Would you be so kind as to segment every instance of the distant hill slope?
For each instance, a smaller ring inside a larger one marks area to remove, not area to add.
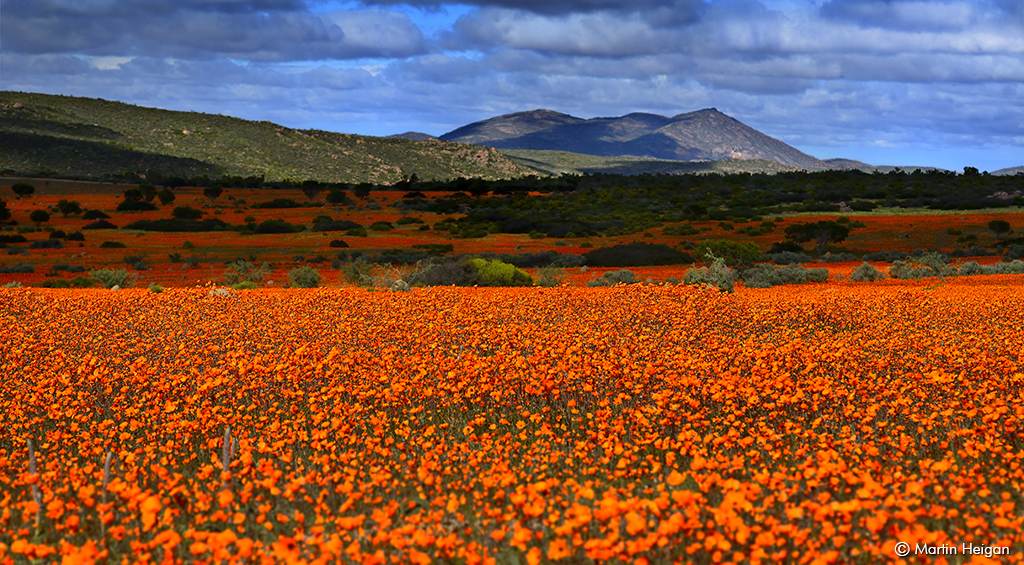
[[[0,169],[18,174],[102,178],[128,173],[170,176],[263,176],[268,180],[315,180],[335,182],[396,182],[414,173],[421,179],[445,179],[458,177],[507,178],[520,176],[530,172],[493,149],[434,140],[414,141],[398,138],[381,138],[288,128],[268,122],[249,121],[225,116],[154,109],[95,99],[0,91]]]
[[[719,173],[723,174],[738,173],[773,173],[799,170],[794,167],[788,167],[771,161],[757,160],[685,161],[656,159],[648,157],[618,156],[604,156],[547,150],[502,149],[501,151],[521,165],[531,168],[541,173],[557,175],[564,174],[615,174],[628,175],[651,174],[667,174],[671,175],[684,174]]]
[[[548,110],[537,110],[504,115],[464,126],[441,136],[444,140],[485,145],[505,149],[555,150],[602,156],[636,156],[675,161],[720,161],[724,160],[771,161],[787,167],[812,170],[828,169],[827,164],[712,108],[668,117],[654,114],[634,113],[619,117],[584,119]]]
[[[422,132],[412,131],[386,136],[389,138],[395,138],[413,141],[429,141],[438,140],[438,138],[432,135]]]
[[[992,172],[991,174],[996,175],[1006,175],[1010,176],[1020,174],[1024,174],[1024,166],[1019,166],[1017,167],[1013,167],[1001,169]]]

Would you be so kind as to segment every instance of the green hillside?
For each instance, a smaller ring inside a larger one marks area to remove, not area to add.
[[[688,161],[666,160],[647,157],[621,156],[604,156],[551,150],[503,149],[502,152],[521,165],[542,173],[558,175],[565,173],[597,173],[631,175],[644,174],[745,173],[774,173],[791,171],[796,169],[772,161],[758,160]]]
[[[332,182],[396,182],[415,173],[420,179],[440,180],[457,177],[504,178],[516,177],[531,172],[493,149],[432,140],[418,141],[291,129],[268,122],[249,121],[225,116],[154,109],[95,99],[0,91],[0,170],[10,174],[102,179],[126,175],[195,177],[200,176],[262,176],[269,180],[316,180]]]

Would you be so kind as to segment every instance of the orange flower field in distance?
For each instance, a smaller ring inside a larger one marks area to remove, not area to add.
[[[828,283],[722,293],[698,287],[637,285],[608,288],[421,289],[400,293],[335,288],[211,293],[208,289],[106,290],[0,289],[0,562],[235,561],[353,563],[724,562],[871,563],[894,560],[896,542],[1013,547],[1012,561],[1024,556],[1024,287],[1020,276],[989,276],[859,286]]]

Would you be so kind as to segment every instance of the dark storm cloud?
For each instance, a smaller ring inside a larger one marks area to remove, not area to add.
[[[404,57],[425,51],[425,41],[419,29],[407,16],[395,12],[375,10],[352,10],[314,14],[299,0],[143,0],[135,2],[117,2],[110,0],[9,0],[4,4],[3,47],[6,52],[37,54],[71,53],[110,56],[162,56],[180,58],[206,58],[227,57],[271,61],[338,59],[365,57]]]

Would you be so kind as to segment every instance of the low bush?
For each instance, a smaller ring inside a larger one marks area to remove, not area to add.
[[[369,229],[375,231],[390,231],[394,229],[394,225],[389,222],[383,221],[379,221],[371,224]]]
[[[0,274],[25,274],[32,273],[36,270],[32,264],[22,264],[4,265],[0,265]]]
[[[981,265],[975,261],[962,263],[959,267],[957,273],[962,276],[968,276],[986,274],[986,269]]]
[[[172,217],[181,220],[199,220],[203,215],[203,211],[198,209],[186,206],[182,206],[178,207],[175,207],[172,212]]]
[[[124,227],[125,229],[160,232],[193,232],[222,231],[227,230],[230,226],[221,220],[217,219],[209,219],[201,220],[191,219],[171,218],[169,219],[145,220],[136,221]]]
[[[329,242],[329,247],[334,248],[348,248],[349,244],[344,240],[336,239],[338,240],[333,240]]]
[[[101,243],[100,248],[126,248],[126,246],[123,242],[113,241],[105,241]]]
[[[260,287],[260,285],[253,281],[242,281],[230,285],[231,288],[235,290],[252,290],[256,289]]]
[[[266,220],[256,225],[253,231],[258,234],[276,234],[297,233],[305,230],[304,226],[295,224],[291,224],[281,219]]]
[[[810,261],[811,257],[807,254],[802,252],[783,251],[766,254],[766,256],[769,260],[777,264],[785,265],[803,263]]]
[[[277,198],[269,201],[258,203],[253,205],[252,208],[257,209],[280,209],[297,208],[314,206],[314,204],[303,204],[287,198]]]
[[[823,268],[806,268],[801,265],[790,265],[778,266],[767,264],[759,264],[742,271],[741,278],[746,286],[752,288],[766,288],[788,284],[801,284],[811,282],[825,282],[828,278],[828,270]]]
[[[885,278],[885,274],[867,262],[863,262],[851,272],[850,277],[852,281],[859,282],[872,282],[884,279]]]
[[[0,244],[12,244],[25,243],[28,241],[23,235],[19,234],[0,234]]]
[[[30,248],[35,249],[58,249],[63,248],[63,242],[58,239],[48,239],[44,240],[31,241]]]
[[[86,271],[85,267],[80,265],[72,265],[60,263],[51,266],[51,271],[57,273],[62,272],[77,273],[81,273]]]
[[[666,265],[692,263],[694,258],[686,253],[662,244],[638,243],[630,243],[592,250],[584,254],[584,260],[587,265],[597,267],[643,266],[656,265]]]
[[[365,287],[373,287],[375,282],[372,273],[372,264],[361,257],[340,266],[340,270],[343,277],[349,282],[358,286]]]
[[[148,287],[148,289],[151,293],[158,294],[163,292],[164,291],[164,287],[160,285],[155,283],[151,283]]]
[[[355,228],[361,228],[361,224],[347,220],[335,220],[328,216],[318,216],[313,220],[312,227],[312,231],[324,232],[331,231],[346,231]]]
[[[231,285],[244,282],[258,283],[262,282],[271,271],[269,265],[266,263],[257,264],[247,260],[241,259],[228,263],[224,276],[224,280],[226,284]]]
[[[288,278],[290,286],[298,288],[314,288],[319,286],[321,281],[321,277],[318,271],[308,266],[301,266],[288,271]]]
[[[85,241],[85,236],[79,231],[71,232],[66,235],[65,238],[66,241],[79,241],[77,242]]]
[[[592,280],[587,283],[589,287],[604,287],[613,286],[621,284],[635,284],[639,282],[634,273],[630,270],[622,269],[623,270],[609,271],[604,273],[597,278]]]
[[[541,267],[538,271],[537,285],[543,287],[556,287],[562,284],[565,277],[564,269],[559,267],[548,266],[546,267]]]
[[[423,224],[424,222],[422,219],[408,216],[405,216],[398,219],[395,223],[398,225]]]
[[[84,225],[81,229],[86,230],[113,229],[117,229],[116,225],[109,221],[101,219]]]
[[[700,230],[690,224],[684,224],[686,223],[673,226],[667,226],[662,230],[665,235],[687,236],[699,234]]]
[[[119,212],[137,212],[158,210],[158,207],[154,204],[144,200],[124,200],[115,208]]]
[[[69,279],[55,279],[44,281],[38,285],[43,288],[90,288],[95,286],[97,282],[94,278],[85,276],[80,276]]]
[[[90,220],[97,220],[108,219],[111,217],[109,215],[99,210],[92,209],[84,212],[81,219]]]
[[[759,248],[753,243],[721,239],[715,239],[699,242],[696,251],[699,257],[707,257],[709,253],[715,257],[722,259],[725,265],[738,268],[746,267],[761,259],[762,254]]]
[[[946,257],[940,253],[930,252],[921,255],[894,262],[890,269],[890,277],[898,279],[913,279],[931,277],[940,277],[957,274],[954,268],[948,265]]]
[[[513,265],[499,260],[487,259],[477,257],[468,260],[468,264],[475,272],[479,286],[498,286],[502,287],[521,286],[531,286],[533,282],[531,277],[525,272]]]
[[[684,284],[691,285],[706,285],[715,287],[724,292],[733,292],[736,277],[735,271],[728,266],[723,258],[715,256],[712,252],[708,252],[706,257],[709,262],[708,266],[695,268],[688,270],[684,278]]]
[[[134,284],[135,279],[135,275],[124,269],[101,269],[89,272],[90,277],[102,286],[106,288],[111,288],[115,287],[125,288]]]

